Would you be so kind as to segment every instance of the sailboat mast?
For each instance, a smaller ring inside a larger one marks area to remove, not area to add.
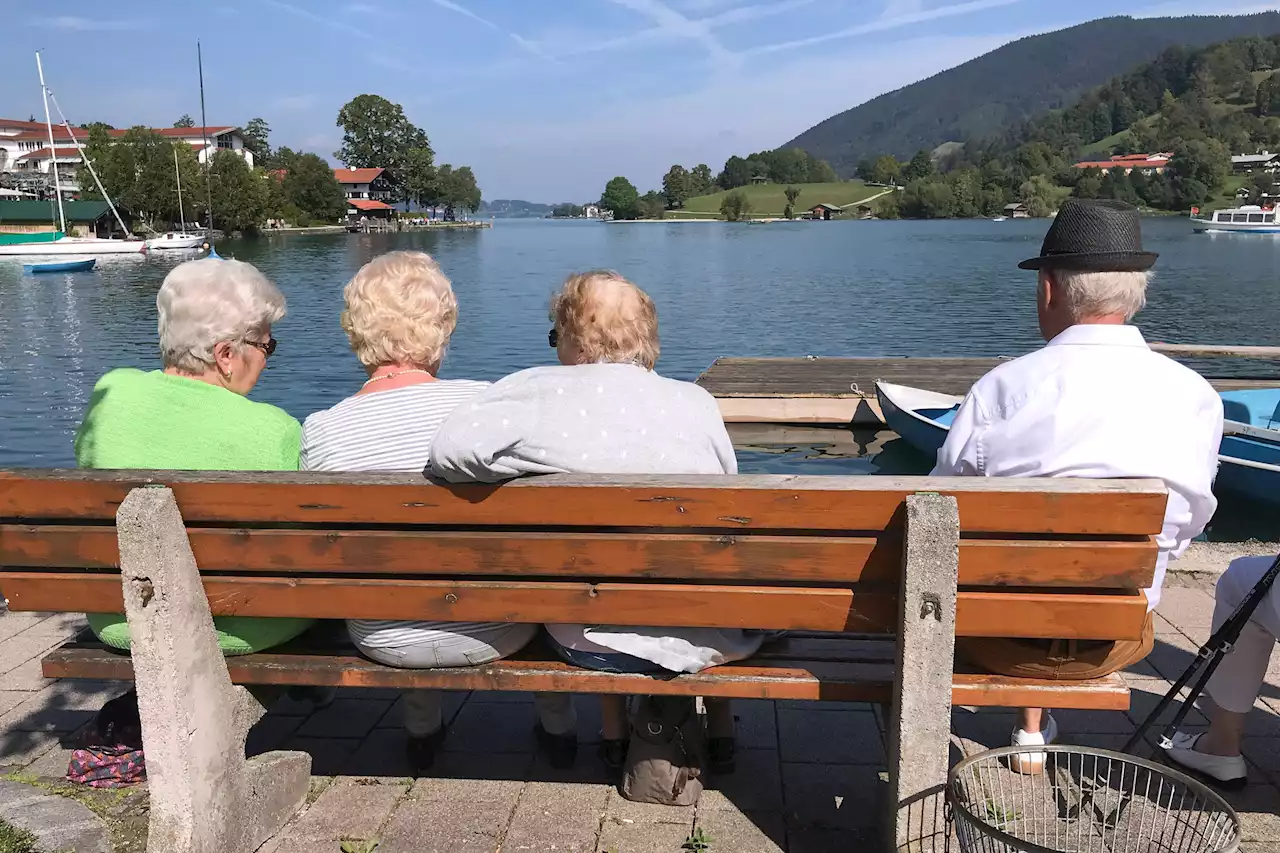
[[[214,216],[213,212],[210,170],[210,164],[212,153],[209,148],[208,128],[205,109],[201,44],[197,40],[199,81],[201,106],[201,118],[203,142],[204,168],[208,208],[209,230],[210,240],[214,227]]]
[[[181,229],[185,235],[185,217],[182,200],[182,192],[178,160],[177,147],[174,148],[175,171],[175,175],[177,186],[178,201],[180,213]]]
[[[65,236],[67,229],[63,206],[57,162],[57,158],[48,99],[48,91],[45,84],[40,54],[37,50],[36,58],[40,83],[41,87],[49,141],[55,192],[60,229]]]

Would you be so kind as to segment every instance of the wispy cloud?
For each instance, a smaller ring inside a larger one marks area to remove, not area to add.
[[[134,31],[147,28],[147,22],[135,19],[98,19],[75,16],[59,16],[55,17],[34,19],[30,22],[32,26],[65,30],[80,31]]]
[[[351,2],[345,7],[345,11],[352,14],[375,14],[381,11],[378,7],[367,3],[359,2]]]
[[[746,54],[761,54],[788,50],[907,26],[1014,4],[1021,0],[970,0],[962,3],[925,10],[918,4],[909,1],[902,5],[911,5],[915,7],[914,11],[892,17],[882,17],[867,23],[810,37],[782,42],[757,46],[746,50]]]
[[[353,35],[366,40],[374,41],[378,39],[372,32],[358,28],[344,22],[340,22],[297,6],[278,0],[262,0],[268,5],[299,18],[348,35]]]
[[[548,60],[552,58],[546,54],[533,42],[512,31],[507,30],[495,22],[482,16],[452,0],[431,0],[434,4],[442,8],[465,17],[490,29],[504,34],[524,50],[542,59]]]
[[[735,68],[739,57],[723,45],[706,19],[692,20],[659,0],[610,0],[615,4],[647,17],[657,25],[655,29],[635,35],[643,37],[668,37],[689,39],[702,45],[711,61],[722,69]]]

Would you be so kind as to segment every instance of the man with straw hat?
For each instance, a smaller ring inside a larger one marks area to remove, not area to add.
[[[1211,488],[1223,426],[1223,405],[1211,386],[1195,372],[1151,350],[1130,320],[1143,307],[1151,269],[1158,255],[1143,250],[1138,211],[1118,201],[1069,199],[1044,238],[1041,254],[1018,265],[1038,272],[1037,314],[1046,347],[993,369],[972,387],[957,413],[932,474],[942,476],[1126,478],[1160,478],[1169,491],[1153,584],[1146,592],[1150,610],[1141,640],[1121,642],[967,638],[957,639],[956,655],[992,672],[1020,677],[1079,680],[1110,674],[1142,660],[1154,646],[1152,616],[1167,567],[1205,527],[1217,506]],[[1030,746],[1052,743],[1058,734],[1055,720],[1045,709],[1023,709],[1011,743]],[[1043,753],[1014,755],[1013,770],[1024,773],[1043,772]]]

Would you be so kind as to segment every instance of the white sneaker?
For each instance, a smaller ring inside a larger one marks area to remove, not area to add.
[[[1217,786],[1228,789],[1239,789],[1247,785],[1247,765],[1242,756],[1218,756],[1195,751],[1194,747],[1201,735],[1177,732],[1172,739],[1172,746],[1165,750],[1167,757],[1177,766],[1203,778]]]
[[[1019,728],[1014,730],[1012,737],[1012,746],[1042,746],[1054,743],[1058,735],[1057,725],[1051,714],[1045,712],[1044,728],[1038,732],[1027,732]],[[1017,773],[1027,775],[1038,775],[1044,771],[1046,753],[1042,751],[1012,754],[1009,761],[1010,769]]]

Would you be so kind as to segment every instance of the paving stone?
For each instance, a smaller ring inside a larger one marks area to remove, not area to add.
[[[381,778],[387,780],[408,780],[414,776],[406,753],[407,737],[403,730],[391,729],[376,729],[362,740],[358,748],[342,767],[341,774]]]
[[[1199,588],[1185,588],[1174,587],[1162,589],[1159,613],[1165,620],[1182,632],[1191,627],[1211,627],[1215,601],[1211,594]]]
[[[404,701],[400,691],[394,691],[396,695],[389,697],[393,703],[391,709],[378,721],[377,728],[403,728],[404,722]],[[442,717],[446,722],[451,722],[468,699],[471,693],[463,691],[444,691],[442,702]]]
[[[362,738],[370,732],[391,707],[391,700],[371,700],[338,698],[330,705],[313,713],[299,729],[299,735],[305,737]]]
[[[38,838],[40,849],[54,851],[71,850],[77,853],[109,853],[112,849],[107,825],[84,805],[74,800],[46,792],[31,786],[13,782],[0,781],[0,811],[7,822],[32,833]]]
[[[1243,841],[1275,841],[1280,839],[1280,791],[1267,783],[1250,784],[1244,791],[1234,792],[1223,792],[1223,796],[1237,813],[1241,823],[1241,837]]]
[[[786,761],[843,764],[865,764],[884,765],[885,754],[874,715],[866,711],[853,712],[845,711],[778,709],[779,749]]]
[[[501,839],[510,817],[512,807],[506,804],[490,802],[472,802],[463,800],[405,800],[380,832],[377,853],[487,853],[498,850],[502,843]]]
[[[1132,677],[1125,679],[1131,691],[1131,707],[1125,714],[1137,725],[1151,712],[1171,687],[1171,683],[1164,679],[1156,679]],[[1192,708],[1185,718],[1189,725],[1205,725],[1208,721],[1199,710]]]
[[[0,654],[0,674],[6,674],[28,661],[41,658],[46,653],[74,636],[73,632],[58,629],[56,625],[50,625],[50,619],[36,628],[32,628],[4,642],[3,650]]]
[[[679,824],[691,830],[695,815],[695,805],[677,806],[635,802],[628,800],[616,790],[611,790],[604,812],[605,820],[620,823],[664,823]]]
[[[740,750],[736,757],[736,772],[729,775],[711,776],[699,802],[700,813],[710,810],[766,811],[781,812],[783,804],[782,781],[778,753],[772,750]]]
[[[1071,733],[1112,733],[1129,734],[1134,731],[1135,725],[1123,711],[1091,711],[1075,709],[1054,709],[1052,714],[1063,737]]]
[[[535,752],[532,756],[532,761],[528,768],[526,778],[530,781],[572,783],[599,784],[608,785],[610,781],[608,772],[598,755],[598,746],[580,742],[576,761],[570,768],[553,768],[547,758],[540,753]]]
[[[737,748],[741,750],[756,749],[777,749],[777,732],[775,702],[767,700],[734,700],[732,706],[736,720],[736,734]]]
[[[836,830],[827,828],[807,827],[794,828],[788,825],[787,833],[789,853],[849,853],[881,849],[878,832],[869,830]]]
[[[459,752],[455,753],[441,752],[419,782],[425,783],[429,779],[465,779],[524,782],[530,779],[533,756],[526,753],[506,753],[492,754]]]
[[[535,719],[530,706],[512,703],[496,703],[480,704],[466,703],[452,723],[442,749],[452,752],[525,753],[534,750],[533,724]]]
[[[867,766],[791,763],[783,763],[782,774],[786,817],[790,825],[846,829],[866,828],[877,824],[880,814],[881,786],[876,768]]]
[[[1242,752],[1245,757],[1265,770],[1271,773],[1280,773],[1280,740],[1268,737],[1245,737],[1243,741]]]
[[[30,732],[11,730],[0,732],[0,767],[24,767],[60,745],[61,736],[48,732]]]
[[[5,714],[22,703],[31,699],[32,695],[30,692],[22,691],[0,690],[0,714]]]
[[[0,613],[0,641],[7,640],[50,618],[47,614],[5,611]]]
[[[611,790],[608,786],[582,785],[566,785],[532,782],[526,786],[513,815],[503,845],[503,851],[544,851],[553,849],[562,853],[590,853],[595,850],[600,828],[600,819]],[[632,853],[628,847],[624,853]]]
[[[783,818],[779,813],[765,812],[745,813],[729,810],[704,811],[700,805],[695,827],[711,838],[711,850],[733,851],[731,853],[784,853],[786,849],[786,836]]]
[[[1166,679],[1177,679],[1194,661],[1200,645],[1189,638],[1181,635],[1165,635],[1157,638],[1151,653],[1144,661],[1150,664]]]
[[[250,729],[246,742],[246,755],[251,757],[277,749],[297,732],[304,720],[300,717],[278,715],[273,713],[264,717]]]
[[[956,709],[952,713],[952,731],[966,740],[979,744],[989,749],[1009,745],[1012,732],[1017,720],[1016,714],[1005,709],[981,708],[974,712]]]
[[[677,853],[687,839],[692,827],[692,820],[686,825],[663,823],[620,823],[606,818],[601,830],[598,845],[592,848],[600,853]]]
[[[514,808],[526,784],[521,780],[480,777],[476,778],[436,777],[417,778],[408,795],[415,800],[450,802],[463,800],[467,801],[506,804]]]
[[[313,738],[295,736],[288,739],[280,748],[284,750],[295,750],[309,753],[312,757],[312,776],[334,776],[339,774],[345,764],[360,745],[360,741],[355,739]]]
[[[15,691],[38,692],[48,687],[55,680],[45,678],[42,673],[40,657],[36,657],[26,661],[19,666],[0,675],[0,690]]]
[[[352,778],[342,778],[327,787],[309,807],[291,823],[284,835],[293,839],[304,839],[319,842],[336,841],[344,837],[374,839],[396,805],[407,793],[407,786]]]

